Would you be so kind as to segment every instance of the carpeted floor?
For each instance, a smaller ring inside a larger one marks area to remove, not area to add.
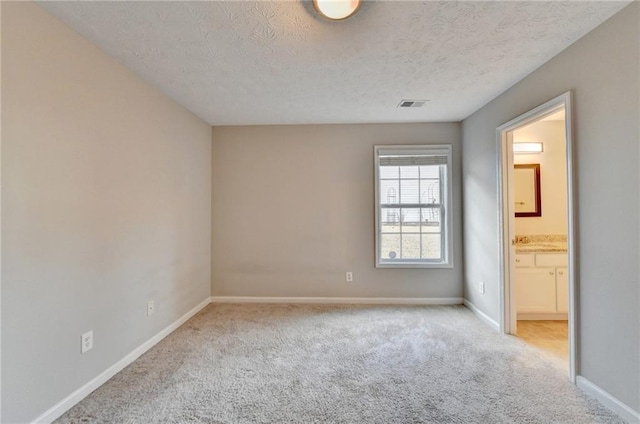
[[[620,419],[569,383],[563,371],[520,340],[494,332],[463,307],[328,306],[310,305],[237,305],[221,304],[208,307],[60,418],[57,423],[477,423],[623,423]]]

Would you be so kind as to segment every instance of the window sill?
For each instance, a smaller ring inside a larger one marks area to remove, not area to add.
[[[430,268],[439,269],[450,269],[454,268],[453,263],[422,263],[400,262],[376,262],[376,268],[396,268],[400,269],[405,268],[405,269],[420,268],[426,269]]]

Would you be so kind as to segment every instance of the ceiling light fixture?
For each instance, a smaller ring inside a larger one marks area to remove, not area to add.
[[[313,0],[313,4],[317,12],[321,15],[332,20],[343,20],[349,18],[357,12],[361,5],[362,1],[360,0]]]

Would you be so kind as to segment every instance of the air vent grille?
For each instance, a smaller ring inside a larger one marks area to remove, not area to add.
[[[397,107],[404,108],[419,108],[423,106],[429,100],[413,100],[403,99],[398,105]]]

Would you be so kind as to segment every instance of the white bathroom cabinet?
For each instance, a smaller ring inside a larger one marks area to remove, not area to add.
[[[516,267],[515,271],[516,287],[516,300],[518,319],[566,319],[568,307],[568,286],[567,255],[563,253],[525,253],[516,255]]]
[[[569,289],[568,272],[568,268],[564,267],[556,268],[556,308],[557,312],[564,313],[568,313],[568,308],[569,298],[568,293]]]

